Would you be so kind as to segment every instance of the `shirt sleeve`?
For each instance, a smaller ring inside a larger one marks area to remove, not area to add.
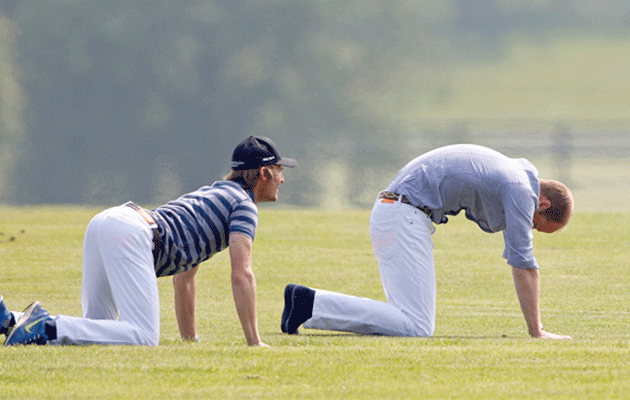
[[[229,232],[232,233],[236,232],[246,234],[254,241],[258,221],[258,217],[256,205],[252,202],[242,202],[235,207],[230,216],[229,227]]]
[[[538,265],[533,253],[533,235],[532,230],[534,213],[536,209],[537,199],[536,195],[530,191],[524,190],[517,185],[508,185],[503,194],[503,206],[505,214],[506,227],[503,233],[505,245],[503,256],[511,266],[524,269],[538,269]]]

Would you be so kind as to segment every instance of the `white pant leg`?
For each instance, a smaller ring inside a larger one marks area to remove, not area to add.
[[[432,235],[435,231],[432,221],[423,212],[412,206],[398,202],[391,204],[377,202],[372,213],[370,224],[370,233],[376,257],[379,264],[379,269],[384,290],[388,303],[401,310],[411,321],[413,336],[431,336],[435,329],[436,282],[435,276]]]
[[[319,289],[315,289],[315,297],[312,317],[303,324],[304,328],[352,332],[362,334],[373,334],[391,336],[423,336],[414,334],[410,319],[399,309],[388,303],[366,298],[357,297]]]
[[[94,217],[86,229],[83,246],[83,267],[81,299],[84,318],[97,319],[107,319],[114,320],[119,318],[118,311],[116,307],[107,276],[101,249],[99,231],[102,221],[106,217],[107,213],[101,213]]]
[[[432,223],[426,215],[416,208],[400,203],[381,203],[377,201],[374,206],[370,222],[370,233],[376,257],[378,261],[384,290],[388,301],[384,302],[316,289],[312,318],[304,324],[305,328],[345,331],[366,334],[378,334],[394,336],[432,336],[435,325],[435,296],[436,288],[433,259],[433,244],[431,236],[434,231]]]
[[[128,207],[121,206],[106,210],[95,217],[90,223],[86,232],[84,255],[84,272],[82,298],[85,318],[72,317],[59,315],[55,318],[59,343],[86,344],[124,344],[155,345],[159,343],[160,326],[159,315],[159,296],[152,255],[152,233],[148,225],[136,211]]]

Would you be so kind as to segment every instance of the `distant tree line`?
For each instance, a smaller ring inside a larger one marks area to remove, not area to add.
[[[308,2],[201,0],[80,1],[74,2],[23,0],[0,2],[0,201],[11,203],[116,203],[131,199],[142,203],[159,202],[213,181],[226,174],[233,145],[251,133],[273,137],[284,152],[303,160],[302,167],[293,171],[293,185],[286,198],[294,204],[316,205],[326,182],[318,176],[318,168],[331,162],[349,168],[354,179],[346,185],[350,193],[360,193],[363,181],[376,179],[371,171],[384,171],[404,161],[410,148],[420,151],[434,144],[467,139],[471,134],[466,125],[455,123],[436,138],[430,129],[409,127],[409,115],[420,115],[428,105],[447,103],[450,91],[449,64],[502,55],[502,38],[514,31],[546,32],[561,21],[564,27],[582,27],[591,24],[555,2],[544,10],[518,3],[512,11],[490,1],[450,2],[412,2],[402,1],[338,2],[323,0]]]

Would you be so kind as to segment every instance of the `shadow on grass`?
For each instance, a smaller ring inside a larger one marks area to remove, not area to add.
[[[417,337],[395,336],[376,335],[361,334],[346,332],[335,332],[329,333],[325,332],[319,333],[311,333],[313,332],[288,335],[281,332],[268,332],[264,335],[273,336],[302,337],[331,337],[335,338],[342,337],[351,337],[364,338],[368,337],[381,338],[404,339],[414,340],[485,340],[508,339],[515,339],[519,340],[531,338],[524,336],[523,337],[519,336],[497,335],[498,336],[482,335],[478,336],[474,335],[436,335],[429,337]]]

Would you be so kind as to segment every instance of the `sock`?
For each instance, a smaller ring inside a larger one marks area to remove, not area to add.
[[[295,290],[294,295],[296,304],[300,306],[295,308],[303,312],[301,312],[299,317],[300,325],[312,317],[313,308],[314,304],[315,291],[309,288],[301,286],[298,286]]]
[[[56,340],[57,338],[57,331],[56,324],[54,320],[49,320],[45,322],[45,335],[47,336],[47,340]]]

